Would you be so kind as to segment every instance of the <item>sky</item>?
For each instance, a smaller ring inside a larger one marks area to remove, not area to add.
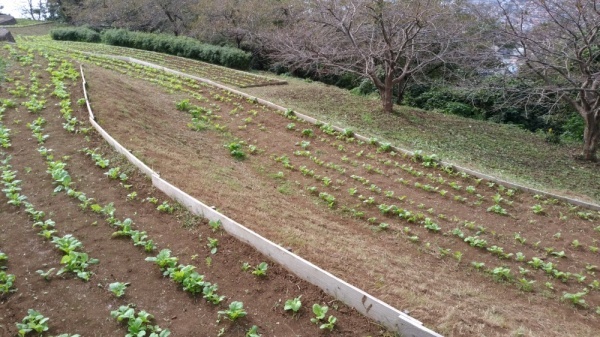
[[[0,0],[0,6],[5,6],[3,7],[5,8],[0,11],[5,14],[9,14],[17,18],[22,17],[20,8],[21,9],[27,2],[26,0]]]

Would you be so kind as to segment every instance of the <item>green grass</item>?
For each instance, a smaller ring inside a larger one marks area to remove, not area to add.
[[[22,26],[38,24],[42,23],[45,21],[41,21],[24,18],[16,18],[17,24],[18,26]]]
[[[18,24],[17,26],[7,27],[14,36],[34,36],[45,35],[49,34],[50,30],[66,26],[65,24],[59,23],[48,23],[37,21],[32,21],[37,24],[23,24],[25,25]]]
[[[245,91],[278,104],[343,127],[350,127],[365,136],[373,136],[409,150],[421,150],[425,153],[435,153],[444,160],[513,182],[555,193],[572,196],[596,202],[600,202],[600,175],[599,165],[573,159],[581,150],[581,144],[570,144],[558,145],[546,143],[543,137],[511,125],[506,125],[438,113],[402,106],[396,106],[394,115],[383,113],[378,99],[353,95],[349,91],[315,82],[311,83],[301,80],[286,77],[290,85],[246,89]]]

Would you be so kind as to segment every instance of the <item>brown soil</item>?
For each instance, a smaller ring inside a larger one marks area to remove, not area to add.
[[[505,336],[511,334],[554,336],[593,336],[599,327],[598,316],[592,312],[600,302],[598,291],[592,291],[585,297],[590,309],[577,308],[560,300],[563,292],[576,293],[596,277],[594,272],[586,274],[585,266],[598,264],[598,255],[587,251],[587,246],[597,246],[598,233],[593,230],[599,222],[579,219],[566,205],[556,204],[519,192],[513,198],[502,192],[503,199],[513,203],[500,203],[510,216],[502,216],[486,211],[499,189],[467,177],[450,176],[437,169],[427,169],[407,158],[375,153],[375,147],[361,146],[325,135],[313,126],[289,120],[271,111],[232,97],[242,108],[223,102],[213,97],[228,95],[215,89],[206,88],[200,93],[211,101],[193,103],[210,108],[221,117],[214,122],[227,127],[227,132],[212,130],[193,132],[186,127],[190,116],[175,110],[175,104],[181,97],[166,94],[145,82],[121,76],[93,67],[88,67],[88,80],[96,114],[107,131],[177,186],[272,240],[278,242],[351,283],[368,291],[396,307],[408,310],[415,317],[441,333],[452,336],[471,335]],[[482,249],[470,247],[449,233],[457,226],[468,236],[478,235],[488,241],[488,247],[495,245],[503,247],[505,253],[523,252],[528,260],[535,256],[557,264],[560,270],[586,275],[585,285],[572,279],[564,284],[515,259],[500,259]],[[432,218],[442,227],[442,235],[429,232],[422,227],[391,217],[382,216],[374,206],[370,207],[356,197],[374,197],[377,203],[393,204]],[[518,267],[532,269],[526,279],[535,281],[532,293],[520,292],[514,282],[494,282],[489,274],[477,272],[471,267],[470,262],[484,262],[489,269],[506,265],[518,279]],[[223,146],[237,138],[258,146],[261,152],[241,162],[230,157]],[[310,140],[309,150],[327,163],[345,167],[345,173],[316,164],[307,157],[293,155],[302,140]],[[305,189],[311,186],[335,196],[337,202],[333,211]],[[302,165],[314,170],[316,175],[331,177],[332,183],[328,187],[298,171]],[[425,175],[416,178],[398,167],[383,164],[388,159],[423,171]],[[389,223],[391,230],[377,231],[365,220],[372,216]],[[449,190],[446,197],[414,187],[415,182]],[[464,190],[472,184],[485,200],[480,206],[476,197]],[[295,169],[287,170],[276,158],[287,155]],[[300,130],[312,127],[317,137],[307,139],[301,136]],[[371,181],[365,187],[350,177],[354,174],[366,177]],[[548,254],[545,248],[566,252],[566,260]],[[394,196],[406,196],[404,201],[384,197],[382,191],[396,191]],[[362,164],[383,168],[384,174],[369,173]],[[404,227],[421,239],[419,244],[410,243]],[[544,207],[545,215],[535,215],[530,208],[537,203]],[[428,173],[446,180],[446,184],[439,184],[426,177]],[[517,243],[512,237],[515,232],[528,240],[523,244]],[[352,209],[366,212],[361,218],[351,217]],[[455,180],[462,188],[458,192],[447,184]],[[369,191],[370,183],[382,188],[381,193]],[[456,251],[463,253],[459,263],[451,257]],[[290,122],[296,123],[297,132],[285,129]],[[438,248],[450,249],[450,256],[443,257]],[[472,230],[464,226],[466,220],[477,223]],[[352,196],[346,190],[356,186],[359,192]],[[579,240],[583,248],[573,248],[572,240]],[[407,186],[396,182],[400,178],[408,182]],[[455,197],[467,198],[465,202],[455,201]],[[545,287],[546,281],[553,285],[553,290]],[[567,220],[559,220],[561,213],[567,216]],[[258,111],[256,117],[248,112],[252,110]]]
[[[162,202],[168,198],[153,189],[147,179],[127,166],[123,159],[114,154],[95,133],[72,135],[63,129],[59,101],[47,94],[47,108],[38,114],[29,113],[23,106],[6,110],[2,122],[11,129],[11,146],[5,153],[13,157],[10,163],[22,182],[22,192],[34,206],[56,222],[57,235],[73,234],[83,243],[85,252],[101,262],[89,268],[94,274],[89,282],[84,282],[71,275],[53,276],[46,282],[35,270],[59,269],[60,253],[51,243],[38,236],[23,208],[8,205],[4,196],[0,206],[0,250],[8,255],[7,272],[16,275],[16,292],[0,297],[0,336],[14,336],[18,333],[14,324],[20,321],[31,307],[50,318],[48,334],[78,333],[84,336],[117,336],[126,334],[126,327],[110,317],[109,312],[129,303],[154,315],[157,324],[172,331],[172,336],[216,336],[222,328],[225,336],[243,336],[250,326],[257,325],[263,336],[304,336],[327,335],[353,336],[379,335],[384,332],[382,328],[278,266],[270,262],[251,248],[235,240],[224,232],[212,232],[204,220],[192,217],[181,209],[170,215],[158,212],[155,205],[142,200],[149,196],[157,197]],[[40,116],[47,120],[43,133],[50,135],[43,146],[53,150],[54,158],[65,161],[76,188],[103,205],[113,201],[118,219],[131,218],[135,223],[135,228],[146,231],[160,249],[167,248],[185,264],[193,264],[207,280],[219,284],[219,293],[228,297],[221,305],[215,306],[182,291],[175,283],[164,277],[156,266],[143,260],[150,255],[124,239],[110,239],[114,231],[100,215],[81,209],[76,201],[62,193],[54,194],[52,180],[46,172],[47,166],[27,125]],[[130,190],[109,179],[81,150],[85,148],[100,148],[113,165],[121,165],[129,175]],[[332,315],[338,317],[338,323],[332,333],[321,332],[310,320],[312,313],[309,307],[314,303],[328,304]],[[46,62],[38,55],[35,62],[41,69],[13,66],[9,75],[27,86],[30,71],[37,71],[42,87],[50,82]],[[232,323],[223,319],[217,323],[217,311],[224,310],[231,301],[243,301],[249,316]],[[262,261],[269,262],[268,276],[260,279],[240,269],[243,262],[256,265]],[[76,117],[81,121],[86,121],[86,112],[74,103],[82,96],[80,80],[69,85]],[[283,310],[284,301],[302,295],[303,309],[294,317]],[[117,299],[107,290],[108,284],[115,281],[130,282],[125,297]],[[212,256],[207,247],[207,237],[219,238],[218,252]],[[7,89],[17,85],[13,81],[0,87],[0,98],[12,98]],[[138,192],[137,200],[127,202],[127,193]],[[19,104],[29,98],[14,98]],[[210,264],[205,261],[207,257],[213,258]],[[114,105],[117,111],[124,106]],[[9,54],[3,50],[3,58]]]
[[[212,109],[218,117],[206,131],[194,132],[187,127],[191,117],[175,109],[175,103],[188,95],[166,93],[159,87],[133,77],[159,76],[130,69],[126,64],[113,64],[128,77],[90,65],[86,69],[94,111],[100,123],[114,137],[175,185],[241,223],[398,308],[404,309],[430,327],[447,336],[496,336],[519,335],[542,336],[595,336],[600,327],[595,308],[600,305],[600,293],[594,289],[584,297],[589,307],[580,308],[560,300],[563,292],[576,293],[599,276],[590,267],[598,264],[598,255],[588,248],[598,246],[598,217],[590,221],[581,219],[576,213],[585,211],[519,192],[512,197],[495,186],[428,168],[401,156],[375,152],[376,148],[327,135],[310,125],[287,119],[277,113],[205,86],[199,93],[209,101],[192,99],[192,103]],[[487,247],[502,246],[505,253],[524,252],[527,261],[536,256],[553,263],[563,272],[579,273],[587,278],[580,284],[572,277],[565,284],[513,258],[500,259],[484,249],[471,247],[451,233],[458,227],[467,236],[478,236],[488,241]],[[157,239],[178,234],[191,240],[166,241],[179,250],[178,256],[208,255],[205,242],[173,225],[167,230],[144,225],[143,229]],[[519,278],[519,267],[530,269],[527,279],[536,281],[531,293],[518,290],[515,281],[494,281],[491,274],[475,271],[470,262],[484,262],[490,270],[500,266],[509,267],[514,278]],[[443,229],[439,233],[428,231],[420,224],[381,214],[375,205],[391,204],[432,219]],[[257,146],[260,151],[243,161],[233,159],[223,146],[239,138]],[[136,204],[138,215],[150,214],[149,219],[135,220],[138,225],[154,221],[157,215],[152,205]],[[94,174],[89,160],[74,152],[69,165],[82,165],[81,174]],[[503,216],[486,211],[497,192],[506,200],[499,204],[510,214]],[[310,141],[309,150],[319,164],[307,157],[294,155],[302,141]],[[335,196],[336,201],[331,210],[317,195],[322,192]],[[132,301],[163,319],[160,310]],[[114,187],[119,196],[107,200],[124,200],[127,191]],[[533,214],[531,207],[538,204],[544,208],[544,215]],[[314,129],[315,137],[302,137],[301,130]],[[416,183],[438,189],[435,193],[415,187]],[[300,173],[303,166],[315,172],[313,177]],[[513,240],[516,232],[528,241],[522,244]],[[294,169],[285,169],[283,155],[287,156]],[[380,222],[389,223],[389,230],[376,230]],[[364,177],[370,182],[362,185],[352,175]],[[420,174],[413,175],[402,169],[410,166]],[[24,126],[9,124],[11,128],[29,132]],[[290,121],[296,124],[296,132],[286,129]],[[474,195],[465,191],[470,184],[476,188]],[[32,149],[31,159],[44,160]],[[95,176],[98,181],[105,179],[99,169]],[[550,255],[564,250],[566,258]],[[448,182],[455,182],[462,188],[456,191]],[[316,195],[307,191],[307,187],[316,187]],[[131,203],[121,201],[118,211]],[[91,243],[83,241],[92,256]],[[349,188],[358,188],[355,195],[348,193]],[[408,238],[418,236],[420,242],[414,243]],[[226,132],[218,130],[216,124],[226,127]],[[363,202],[374,197],[373,206]],[[323,177],[333,181],[325,187]],[[443,189],[448,191],[444,198],[438,192]],[[112,230],[104,225],[105,230],[106,238]],[[475,193],[484,197],[480,205]],[[573,240],[580,242],[581,248],[574,247]],[[15,270],[12,258],[8,270]],[[4,120],[11,121],[12,110]],[[384,191],[395,191],[391,198]],[[549,281],[554,289],[544,286]],[[363,335],[356,330],[350,335]],[[372,224],[368,218],[378,218]],[[291,335],[289,331],[277,335]]]

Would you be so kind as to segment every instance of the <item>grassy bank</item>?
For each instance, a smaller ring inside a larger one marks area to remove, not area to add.
[[[379,99],[352,95],[349,91],[318,83],[311,83],[300,79],[286,78],[289,82],[288,86],[254,88],[245,90],[252,94],[341,126],[349,127],[364,135],[373,136],[410,150],[421,150],[427,153],[435,153],[443,159],[459,165],[469,167],[497,177],[547,191],[600,203],[600,165],[576,160],[575,156],[581,151],[581,144],[549,144],[540,136],[512,125],[504,125],[416,109],[403,106],[396,106],[394,115],[382,113]]]

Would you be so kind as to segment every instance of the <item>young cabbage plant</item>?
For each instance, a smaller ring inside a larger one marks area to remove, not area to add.
[[[328,306],[322,306],[316,303],[314,303],[312,309],[315,316],[314,318],[311,318],[311,322],[316,323],[314,324],[319,324],[320,321],[324,319],[328,310]]]
[[[119,282],[115,282],[110,284],[109,285],[109,289],[115,296],[119,298],[125,295],[125,292],[126,288],[131,284],[129,283]]]
[[[46,271],[42,270],[37,270],[36,273],[43,277],[46,281],[49,281],[51,276],[55,269],[56,268],[50,268],[50,269]]]
[[[266,276],[268,267],[268,264],[265,262],[261,262],[260,264],[256,266],[252,272],[253,275],[258,276]]]
[[[296,313],[300,310],[301,306],[301,300],[300,302],[301,295],[293,299],[287,299],[284,305],[284,310],[287,311],[291,310],[292,311],[295,313]]]
[[[219,318],[221,315],[225,315],[229,320],[234,321],[247,315],[247,313],[244,309],[243,304],[243,302],[235,301],[231,303],[230,304],[227,310],[219,311],[218,312]]]
[[[210,253],[214,255],[217,252],[218,248],[218,239],[209,237],[207,238],[208,242],[207,246],[210,248]]]
[[[49,318],[45,317],[39,312],[33,309],[28,309],[28,315],[23,318],[22,323],[16,323],[16,328],[17,326],[19,336],[23,337],[32,332],[37,332],[41,337],[41,333],[49,330],[48,322]]]

